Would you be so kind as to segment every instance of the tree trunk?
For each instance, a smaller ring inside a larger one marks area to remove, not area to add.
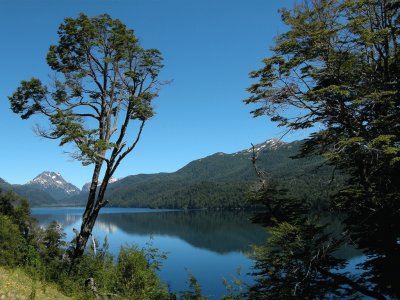
[[[110,168],[107,168],[102,183],[98,192],[98,180],[101,168],[101,164],[99,162],[95,167],[93,174],[92,181],[89,193],[86,207],[82,217],[82,222],[80,231],[76,238],[76,242],[72,258],[71,268],[75,265],[77,260],[83,255],[86,245],[89,239],[101,208],[105,206],[108,202],[104,200],[105,193],[110,177],[112,176]]]

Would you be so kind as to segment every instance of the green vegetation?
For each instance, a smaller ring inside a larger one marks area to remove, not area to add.
[[[343,216],[345,227],[340,235],[328,231],[320,216],[306,203],[287,195],[277,186],[266,184],[254,198],[265,205],[268,211],[257,219],[269,227],[271,234],[266,245],[258,249],[256,271],[258,283],[251,291],[251,298],[295,298],[310,299],[330,296],[353,298],[368,296],[377,299],[400,298],[400,288],[397,274],[400,267],[400,200],[400,128],[398,124],[400,113],[400,53],[399,46],[400,2],[396,0],[335,0],[329,1],[317,0],[302,3],[291,9],[282,9],[282,18],[289,30],[277,38],[272,56],[263,60],[265,66],[249,75],[258,80],[248,89],[252,95],[245,102],[260,105],[252,112],[256,116],[266,115],[289,131],[317,126],[321,129],[313,133],[302,147],[299,157],[307,157],[319,154],[323,156],[336,168],[348,175],[346,183],[335,196],[329,199],[330,208],[337,214]],[[335,258],[334,251],[348,240],[355,244],[365,254],[365,261],[360,264],[360,275],[345,273],[346,262]],[[297,109],[295,114],[286,108]]]
[[[72,250],[63,240],[63,232],[55,222],[44,229],[38,228],[29,214],[29,205],[11,193],[0,193],[0,263],[9,267],[20,267],[36,281],[55,283],[66,295],[81,298],[116,295],[133,299],[168,299],[172,297],[155,274],[162,258],[155,249],[122,248],[115,263],[107,250],[107,242],[100,248],[96,243],[84,256],[84,250],[100,210],[111,197],[115,206],[127,206],[203,208],[230,208],[262,206],[266,209],[253,219],[268,228],[270,235],[265,245],[255,248],[255,269],[256,283],[246,294],[228,295],[226,299],[246,297],[253,299],[373,298],[377,299],[400,298],[398,275],[400,268],[400,128],[398,120],[400,115],[400,0],[311,0],[282,11],[282,19],[289,29],[277,38],[271,56],[263,60],[264,66],[249,75],[258,81],[249,87],[250,96],[245,103],[259,105],[253,112],[254,116],[267,116],[289,131],[319,127],[304,143],[295,143],[255,152],[242,152],[230,155],[219,153],[191,163],[175,173],[131,176],[111,186],[106,195],[108,182],[122,160],[136,146],[146,121],[153,116],[151,101],[157,96],[158,74],[162,67],[160,51],[141,49],[132,31],[106,14],[92,19],[82,14],[78,19],[66,19],[59,29],[60,43],[51,47],[47,57],[48,65],[61,76],[54,83],[52,92],[36,78],[22,82],[10,99],[13,111],[25,119],[34,114],[47,115],[51,126],[48,132],[38,127],[38,133],[45,137],[61,139],[61,144],[72,143],[80,150],[73,156],[85,165],[94,164],[93,178],[87,200],[82,226]],[[345,268],[348,261],[337,256],[337,250],[350,241],[365,255],[358,274],[350,274]],[[328,208],[344,220],[341,232],[331,230],[322,211]],[[195,278],[189,277],[191,291],[181,293],[182,299],[204,299]],[[138,121],[138,132],[129,145],[125,139],[129,120]],[[249,189],[252,201],[246,204],[241,201]],[[100,172],[105,164],[103,183],[98,187]],[[267,170],[270,178],[264,176],[260,169]],[[87,79],[91,82],[87,87],[82,86]],[[119,115],[124,113],[121,123],[117,121]],[[250,166],[252,160],[258,177]],[[288,160],[292,156],[297,156],[297,160]],[[327,162],[329,166],[319,167]]]
[[[0,290],[8,295],[28,296],[32,299],[45,299],[57,294],[56,287],[65,295],[78,299],[102,297],[114,295],[121,299],[171,299],[172,296],[161,282],[155,272],[160,266],[165,257],[150,245],[146,250],[128,246],[121,248],[116,262],[108,251],[108,246],[106,240],[102,247],[91,245],[90,251],[81,257],[78,264],[71,270],[70,258],[67,251],[73,251],[63,239],[64,233],[58,224],[53,222],[46,228],[41,228],[35,225],[35,221],[30,215],[30,211],[26,201],[11,193],[0,192],[0,277],[5,279],[0,281]],[[24,289],[18,281],[21,278],[27,278]]]
[[[54,284],[50,284],[33,280],[31,276],[28,276],[24,270],[18,269],[10,269],[0,266],[0,299],[12,299],[29,300],[33,299],[48,300],[66,300],[71,298],[66,296],[59,292]]]
[[[174,173],[145,174],[129,176],[110,185],[105,197],[110,200],[109,206],[130,207],[177,208],[202,208],[221,209],[250,208],[255,205],[246,201],[250,189],[255,189],[258,181],[251,163],[252,153],[247,150],[231,154],[219,153],[194,161]],[[303,141],[286,144],[281,143],[276,147],[270,147],[266,141],[265,147],[258,152],[258,159],[260,166],[269,171],[269,175],[283,186],[288,188],[290,193],[312,202],[317,206],[323,206],[326,198],[343,184],[344,178],[339,172],[334,173],[333,168],[324,164],[324,158],[320,156],[293,160],[291,157],[295,156],[301,148]],[[67,203],[75,204],[84,203],[85,195],[64,200]]]
[[[53,82],[45,86],[37,77],[23,82],[9,98],[13,112],[20,114],[22,119],[27,119],[35,114],[44,115],[48,120],[49,128],[37,127],[36,131],[42,137],[60,140],[60,146],[71,144],[77,148],[77,152],[72,154],[73,158],[81,161],[83,165],[94,165],[92,180],[80,231],[77,237],[73,258],[83,256],[84,250],[100,210],[108,203],[104,198],[108,182],[121,162],[137,145],[146,121],[153,116],[152,101],[156,97],[161,83],[158,79],[158,75],[163,66],[161,54],[157,49],[142,49],[134,32],[118,20],[114,20],[106,14],[91,18],[82,13],[77,19],[66,18],[59,28],[58,32],[59,40],[57,45],[51,45],[47,57],[47,63],[55,73]],[[128,125],[133,122],[138,123],[136,134]],[[103,179],[99,179],[103,167]]]
[[[31,207],[44,206],[49,206],[54,205],[55,199],[47,193],[42,191],[35,188],[27,187],[26,185],[22,185],[10,184],[0,178],[0,188],[4,191],[12,191],[19,195],[19,196],[28,200]]]
[[[181,208],[188,209],[197,209],[201,208],[220,209],[253,208],[254,204],[247,202],[249,189],[255,189],[258,181],[251,164],[252,154],[247,149],[233,154],[218,153],[192,162],[175,172],[171,173],[144,174],[129,176],[109,185],[105,196],[109,201],[108,206],[121,207]],[[334,172],[333,168],[326,164],[326,160],[320,156],[309,157],[300,159],[292,159],[300,150],[304,141],[293,142],[288,144],[279,143],[277,147],[270,147],[267,140],[264,148],[258,151],[258,160],[260,165],[269,172],[270,177],[274,178],[283,187],[287,187],[290,194],[300,196],[306,201],[311,201],[316,206],[324,206],[329,195],[343,185],[344,177],[340,172]],[[42,191],[32,189],[30,185],[11,185],[0,181],[0,186],[5,190],[12,190],[21,196],[26,197],[32,206],[84,206],[88,196],[88,192],[60,200],[55,200]]]

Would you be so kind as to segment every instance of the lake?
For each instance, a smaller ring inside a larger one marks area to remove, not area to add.
[[[110,253],[117,255],[120,247],[125,244],[143,247],[151,240],[154,247],[158,248],[162,252],[166,252],[168,257],[164,263],[159,274],[161,278],[169,287],[172,292],[178,292],[188,289],[188,273],[194,274],[202,287],[204,294],[216,300],[227,292],[223,284],[223,278],[230,280],[237,278],[250,284],[253,278],[247,273],[251,272],[252,262],[247,255],[251,250],[250,244],[261,244],[265,241],[266,235],[262,227],[251,223],[249,219],[253,213],[240,211],[216,211],[196,210],[192,211],[131,208],[103,208],[93,231],[93,235],[101,244],[107,235]],[[67,241],[72,240],[74,227],[79,230],[83,208],[32,208],[32,215],[38,219],[40,225],[46,225],[54,220],[62,225],[67,236]],[[240,269],[240,276],[236,273]]]

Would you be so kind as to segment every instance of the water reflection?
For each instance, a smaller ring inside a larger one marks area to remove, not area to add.
[[[153,245],[162,252],[168,252],[168,258],[164,263],[160,273],[162,280],[175,292],[188,289],[187,283],[188,273],[192,273],[199,281],[205,294],[211,296],[211,299],[217,299],[225,294],[226,290],[222,283],[224,278],[231,279],[236,276],[237,269],[240,268],[242,274],[241,279],[245,282],[250,284],[253,280],[248,274],[251,270],[253,262],[244,254],[250,250],[250,244],[260,244],[264,242],[266,237],[265,230],[261,227],[250,222],[251,212],[185,211],[174,211],[135,209],[122,209],[104,208],[94,228],[93,234],[101,243],[107,235],[110,246],[109,251],[116,256],[122,244],[136,244],[143,248],[153,235]],[[67,235],[67,239],[71,240],[74,235],[72,229],[80,226],[83,209],[57,208],[41,208],[32,210],[41,225],[46,225],[55,220],[63,226]]]
[[[205,294],[211,296],[211,299],[217,299],[227,293],[222,283],[223,278],[232,279],[236,276],[236,270],[241,267],[242,281],[251,284],[254,279],[247,274],[251,272],[253,262],[244,254],[250,250],[250,244],[263,244],[266,239],[265,230],[260,226],[251,223],[249,219],[253,216],[253,212],[233,211],[181,211],[167,210],[104,208],[100,214],[93,233],[100,243],[107,237],[110,245],[110,252],[116,256],[121,245],[128,244],[136,244],[140,247],[144,247],[150,241],[150,235],[154,237],[153,246],[169,254],[161,270],[160,276],[164,282],[168,284],[171,290],[175,292],[187,289],[187,278],[190,271],[199,281]],[[33,213],[41,225],[46,225],[55,220],[61,224],[67,234],[67,239],[71,240],[74,235],[72,229],[80,227],[83,208],[33,208]],[[350,262],[347,270],[353,273],[360,254],[353,247],[347,246],[338,250],[336,256],[347,259],[354,257]],[[342,231],[342,226],[338,219],[328,216],[326,221],[331,231],[338,232]]]
[[[245,252],[249,250],[249,245],[262,243],[265,238],[265,232],[263,228],[250,222],[251,212],[188,211],[158,211],[152,212],[146,211],[138,213],[114,212],[106,209],[99,217],[95,228],[107,234],[111,234],[121,231],[129,235],[147,236],[151,235],[175,237],[184,241],[195,247],[209,250],[220,254],[224,254],[232,252]],[[74,211],[66,210],[66,214],[54,213],[46,215],[42,209],[41,214],[34,210],[33,212],[41,224],[45,225],[56,219],[65,229],[73,226],[79,226],[82,211]]]

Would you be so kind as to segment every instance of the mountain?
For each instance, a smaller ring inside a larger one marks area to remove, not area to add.
[[[55,199],[45,192],[28,186],[16,184],[11,184],[4,180],[5,179],[0,178],[0,189],[4,191],[12,191],[14,192],[23,198],[27,199],[31,206],[31,207],[40,206],[52,206],[58,203]]]
[[[325,199],[339,189],[343,185],[344,177],[337,173],[333,177],[333,170],[321,156],[298,159],[292,159],[299,151],[304,141],[296,141],[288,144],[278,140],[268,140],[264,142],[231,154],[220,152],[191,162],[182,168],[172,173],[145,174],[133,175],[120,179],[111,179],[106,194],[110,206],[119,207],[187,208],[240,208],[252,206],[247,202],[249,191],[260,185],[252,163],[253,149],[257,157],[257,166],[264,171],[267,177],[283,189],[287,189],[288,195],[299,197],[316,205],[324,205]],[[11,190],[28,199],[32,206],[85,205],[87,198],[89,184],[85,184],[81,190],[75,186],[65,181],[59,173],[45,171],[25,185],[13,185],[0,178],[0,188],[4,190]]]
[[[10,190],[12,186],[5,180],[1,178],[0,179],[0,190],[6,191]]]
[[[89,183],[85,183],[82,187],[81,192],[89,192],[91,184],[91,182],[87,182]],[[109,184],[113,183],[123,178],[119,178],[111,177],[109,180]],[[97,186],[100,186],[102,182],[100,181]]]
[[[60,173],[45,171],[40,174],[26,184],[11,184],[0,178],[0,189],[7,191],[12,191],[24,198],[30,203],[31,207],[44,206],[59,206],[65,204],[61,199],[69,198],[80,194],[81,190],[72,184],[64,180]]]
[[[56,200],[58,200],[77,195],[82,191],[72,184],[64,180],[60,173],[45,171],[40,174],[23,186],[43,191],[47,193]]]
[[[3,185],[6,186],[10,184],[5,180],[1,178],[0,179],[0,187],[2,187]]]
[[[177,208],[234,208],[250,206],[246,201],[250,189],[254,188],[258,182],[252,163],[253,147],[229,154],[219,152],[204,158],[193,161],[177,171],[172,173],[142,174],[129,176],[109,185],[105,196],[110,202],[109,206],[132,207]],[[268,140],[254,146],[257,158],[257,165],[264,170],[270,179],[277,183],[280,187],[288,190],[288,195],[300,197],[317,204],[321,203],[341,185],[344,177],[338,176],[332,181],[333,169],[327,165],[322,157],[316,156],[310,158],[292,159],[299,151],[303,142],[299,141],[287,143],[277,140]],[[65,200],[75,204],[79,203],[82,205],[86,200],[88,194],[84,192],[79,195]]]

